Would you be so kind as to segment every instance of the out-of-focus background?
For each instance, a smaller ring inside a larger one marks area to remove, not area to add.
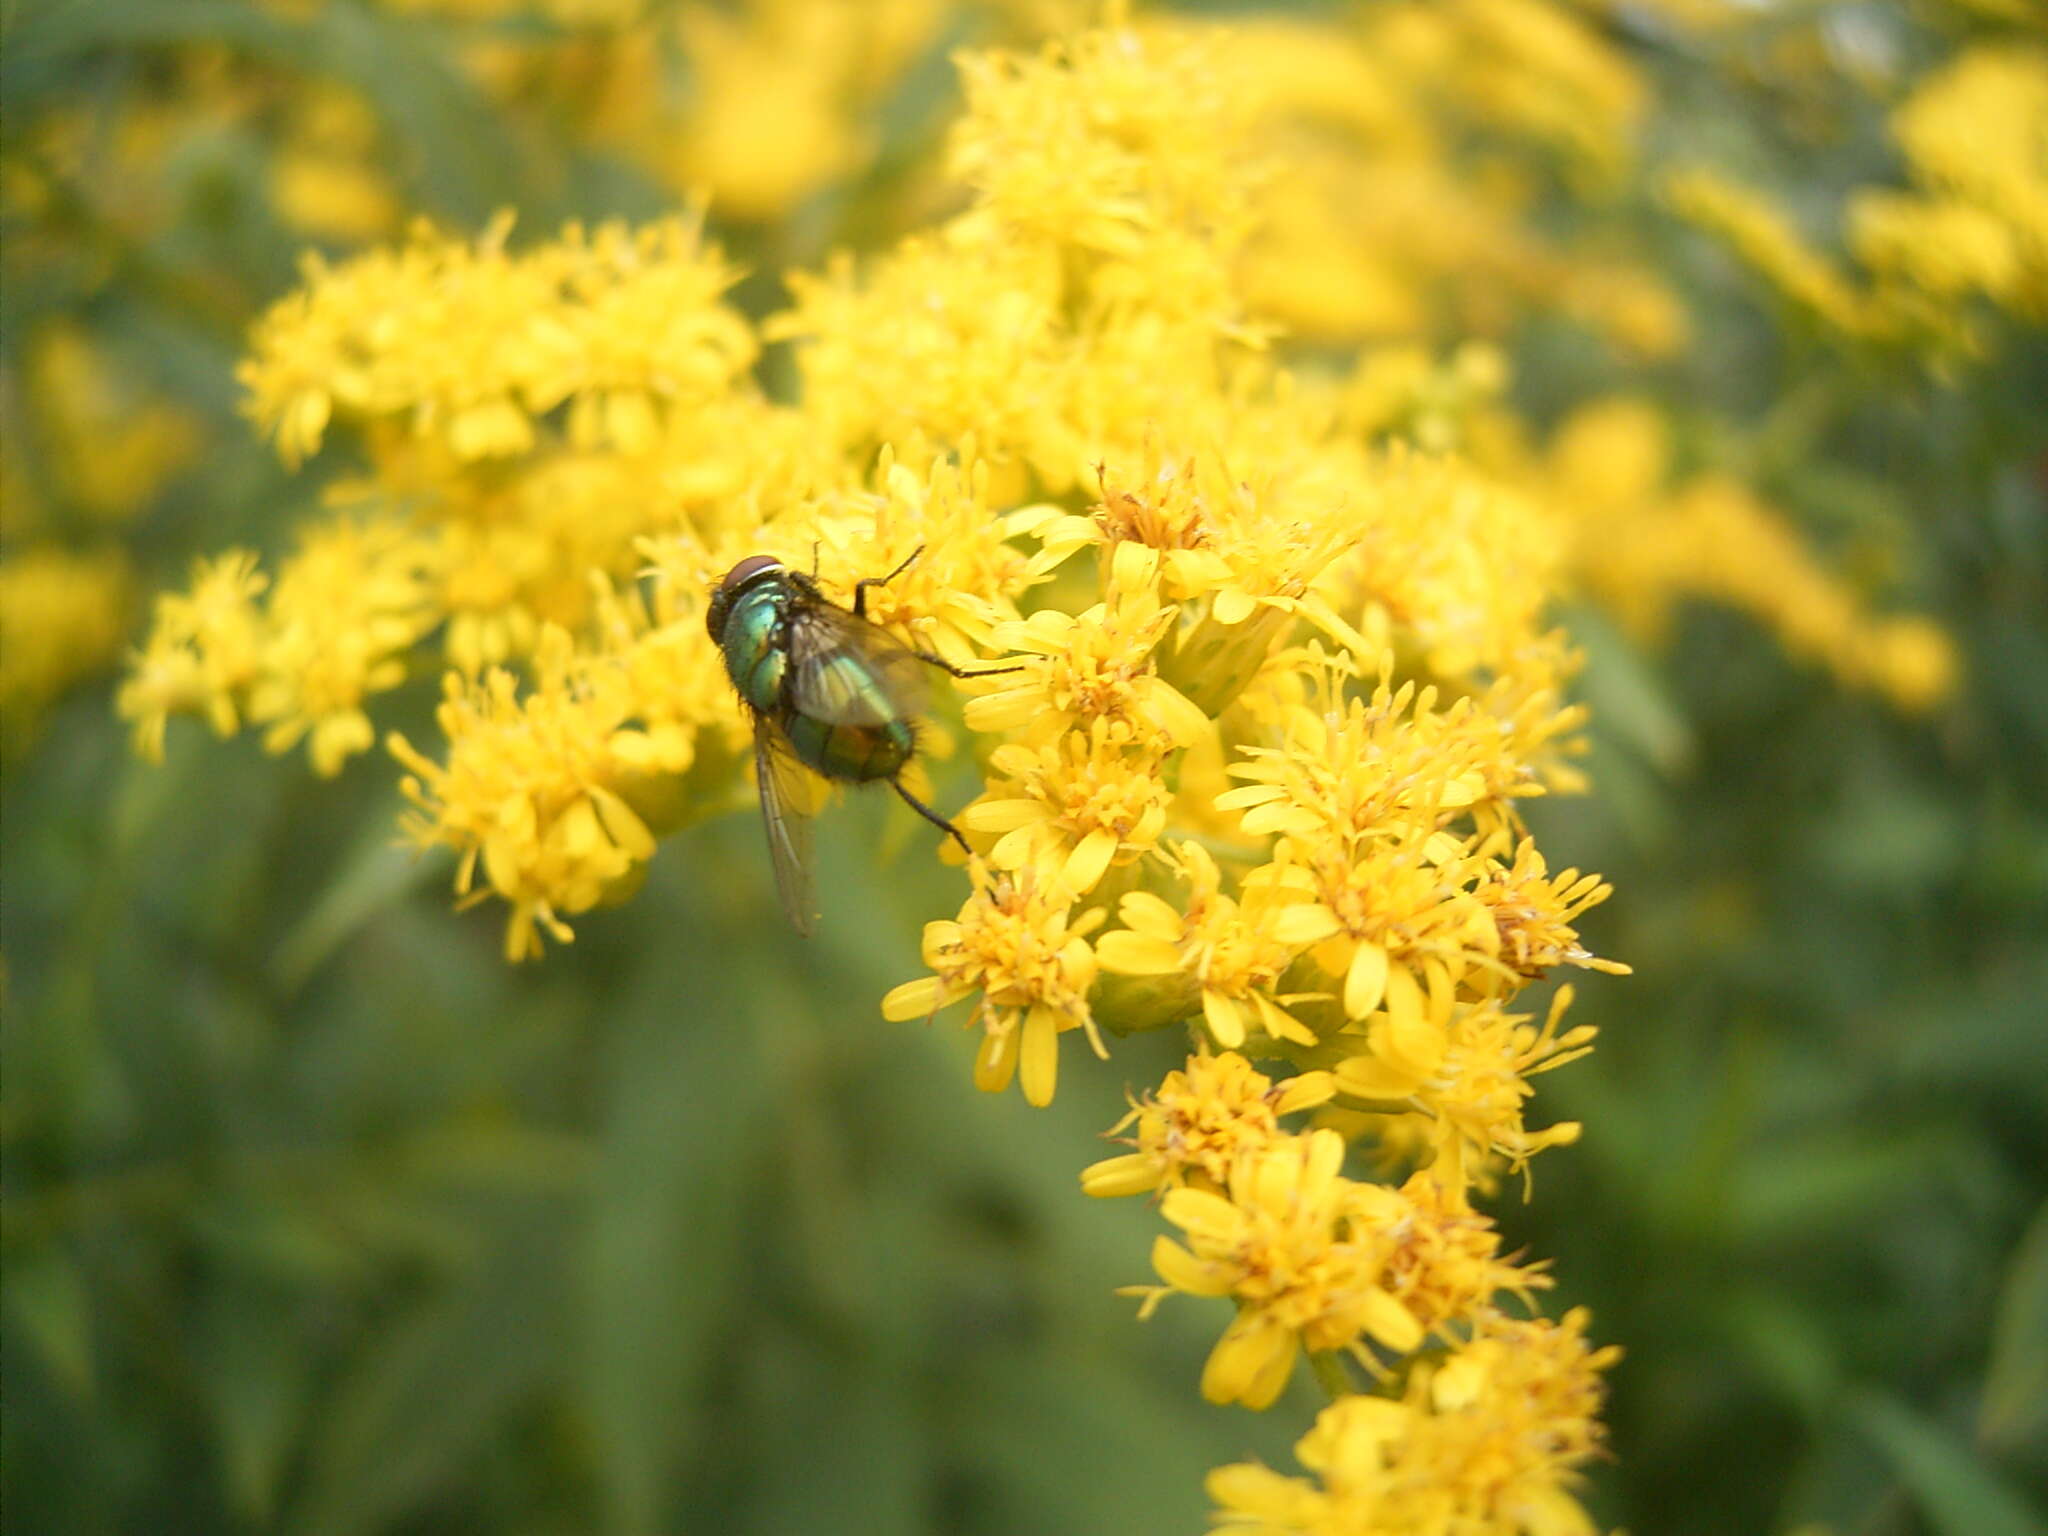
[[[251,1531],[1195,1532],[1207,1468],[1251,1455],[1285,1466],[1315,1387],[1266,1416],[1202,1405],[1193,1387],[1216,1320],[1194,1304],[1131,1321],[1153,1225],[1135,1203],[1084,1201],[1075,1181],[1123,1099],[1177,1060],[1173,1040],[1120,1041],[1110,1071],[1069,1073],[1052,1109],[970,1092],[956,1030],[883,1023],[872,1000],[916,973],[919,927],[958,893],[923,857],[877,858],[882,807],[857,796],[821,826],[822,933],[805,944],[775,916],[756,825],[732,816],[671,839],[642,893],[533,965],[507,967],[493,918],[449,910],[446,865],[393,848],[394,773],[374,752],[333,781],[184,721],[160,767],[135,757],[111,696],[154,593],[229,544],[274,551],[319,495],[238,418],[235,367],[255,315],[294,285],[301,251],[341,255],[399,235],[414,214],[468,232],[507,207],[536,235],[574,217],[654,217],[702,194],[756,316],[785,303],[778,273],[884,243],[947,204],[934,159],[957,98],[952,49],[1032,40],[1095,8],[1054,3],[558,0],[14,0],[0,17],[0,723],[3,1520],[15,1532]],[[1387,431],[1442,448],[1518,432],[1594,482],[1633,444],[1618,394],[1661,408],[1669,479],[1735,474],[1800,553],[1702,511],[1655,597],[1597,559],[1563,620],[1586,651],[1593,793],[1535,807],[1543,847],[1616,885],[1585,931],[1635,976],[1592,979],[1573,1017],[1602,1026],[1595,1055],[1541,1081],[1546,1110],[1588,1128],[1498,1208],[1513,1245],[1556,1260],[1558,1293],[1623,1347],[1589,1506],[1632,1532],[2020,1536],[2048,1511],[2048,109],[2021,110],[2048,69],[2048,21],[2037,4],[1482,2],[1433,8],[1464,53],[1415,99],[1359,113],[1386,179],[1358,184],[1355,228],[1316,231],[1353,306],[1317,309],[1273,262],[1269,297],[1306,365],[1383,357]],[[1416,7],[1362,4],[1189,12],[1372,37]],[[1490,225],[1369,215],[1433,174],[1503,215]],[[1937,128],[1949,161],[2019,166],[1988,233],[1964,174],[1927,172]],[[431,675],[388,697],[378,724],[430,734]],[[2006,70],[1952,89],[1935,128],[1902,109],[1980,58]],[[1843,323],[1851,289],[1898,323]],[[1440,129],[1426,156],[1402,132],[1407,112]],[[1315,219],[1272,194],[1294,238]]]

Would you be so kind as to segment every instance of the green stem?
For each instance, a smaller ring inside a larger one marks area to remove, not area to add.
[[[1318,1382],[1332,1400],[1355,1394],[1358,1389],[1338,1351],[1319,1351],[1310,1353],[1309,1362]]]

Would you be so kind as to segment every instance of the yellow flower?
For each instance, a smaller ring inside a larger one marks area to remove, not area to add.
[[[28,364],[29,401],[50,457],[57,487],[67,499],[103,523],[132,518],[146,507],[171,477],[191,463],[204,446],[200,421],[184,404],[145,395],[125,368],[74,322],[60,319],[35,331]]]
[[[132,577],[125,557],[113,551],[77,555],[48,545],[33,545],[0,559],[0,746],[11,748],[24,744],[34,733],[44,710],[72,684],[108,666],[116,657],[125,633]]]
[[[443,240],[422,224],[399,251],[377,250],[336,266],[307,257],[304,288],[272,307],[255,325],[252,355],[238,370],[252,418],[273,435],[288,465],[316,451],[337,412],[365,422],[404,418],[415,434],[439,437],[463,462],[523,455],[536,443],[535,417],[574,397],[569,426],[574,441],[635,451],[651,446],[670,406],[693,406],[723,392],[751,365],[756,347],[745,320],[719,300],[734,275],[692,219],[674,218],[633,230],[617,224],[566,228],[559,240],[518,258],[505,251],[512,220],[503,215],[474,243]]]
[[[1111,867],[1130,864],[1155,847],[1165,826],[1171,795],[1163,776],[1165,738],[1156,736],[1133,742],[1124,726],[1098,719],[1037,748],[1015,743],[997,748],[990,758],[992,772],[1004,776],[956,819],[964,829],[1002,834],[987,856],[995,867],[1012,871],[1029,865],[1047,873],[1078,894],[1091,892]]]
[[[539,953],[542,931],[562,943],[574,937],[564,919],[621,895],[655,849],[651,832],[618,791],[624,772],[613,747],[628,708],[619,688],[574,672],[567,635],[551,630],[538,648],[536,685],[523,699],[512,674],[494,668],[473,685],[451,672],[436,719],[448,743],[446,763],[437,765],[396,732],[387,739],[390,750],[409,771],[400,787],[417,808],[404,823],[409,838],[421,848],[445,843],[460,855],[454,887],[466,899],[491,891],[511,905],[505,936],[506,957],[515,963]]]
[[[927,924],[923,942],[924,961],[935,974],[897,986],[882,1000],[883,1017],[896,1021],[926,1016],[955,1001],[980,993],[968,1024],[984,1030],[973,1069],[977,1088],[1000,1093],[1018,1076],[1026,1102],[1041,1107],[1051,1102],[1057,1081],[1057,1034],[1074,1029],[1085,1030],[1097,1055],[1106,1057],[1086,996],[1096,974],[1096,960],[1085,934],[1094,925],[1089,915],[1074,919],[1072,892],[1029,869],[1000,876],[976,869],[976,887],[956,919]]]
[[[355,243],[384,236],[400,225],[402,204],[381,150],[377,114],[365,98],[332,82],[320,82],[296,104],[290,134],[273,159],[270,171],[270,198],[282,221],[306,234]]]
[[[218,735],[231,735],[239,726],[246,693],[260,674],[268,638],[266,618],[256,602],[269,583],[252,551],[230,550],[212,560],[196,561],[190,594],[164,593],[157,598],[153,628],[142,649],[131,658],[128,676],[116,696],[116,712],[134,723],[136,751],[149,761],[162,761],[167,720],[174,713],[204,714]]]
[[[1241,899],[1221,894],[1222,875],[1213,858],[1197,842],[1181,841],[1172,860],[1189,887],[1184,913],[1148,891],[1133,891],[1122,898],[1118,912],[1126,927],[1103,934],[1096,951],[1104,970],[1128,976],[1188,975],[1200,984],[1202,1010],[1210,1035],[1228,1051],[1242,1047],[1254,1027],[1273,1039],[1313,1045],[1315,1033],[1285,1009],[1271,991],[1313,933],[1302,932],[1301,893],[1276,879],[1245,885]]]
[[[1559,1322],[1495,1320],[1437,1367],[1416,1369],[1400,1397],[1344,1396],[1323,1410],[1295,1454],[1316,1480],[1284,1477],[1251,1462],[1218,1468],[1208,1479],[1218,1536],[1386,1536],[1427,1531],[1493,1536],[1593,1536],[1595,1527],[1574,1496],[1576,1469],[1599,1454],[1604,1436],[1597,1417],[1605,1394],[1600,1374],[1620,1356],[1615,1347],[1591,1348],[1583,1337],[1588,1314],[1576,1308]]]
[[[958,667],[982,665],[998,623],[1016,620],[1015,596],[1037,579],[1023,553],[1007,541],[1013,522],[997,509],[989,464],[977,458],[937,457],[920,473],[885,448],[875,476],[875,490],[837,490],[795,510],[791,522],[814,527],[816,543],[803,552],[818,559],[822,581],[850,595],[856,581],[898,572],[885,586],[868,589],[867,617]]]
[[[1488,960],[1496,938],[1486,910],[1465,888],[1460,864],[1448,858],[1430,858],[1431,851],[1449,855],[1452,844],[1413,838],[1386,838],[1365,844],[1358,856],[1346,856],[1342,842],[1302,842],[1316,900],[1294,913],[1298,931],[1313,943],[1316,962],[1329,975],[1342,978],[1341,998],[1347,1018],[1362,1019],[1380,1007],[1392,969],[1418,973],[1428,960],[1442,965],[1453,980],[1462,980],[1470,965]]]
[[[1282,834],[1310,845],[1330,841],[1349,853],[1374,838],[1431,833],[1444,821],[1489,794],[1489,769],[1499,769],[1500,731],[1465,698],[1439,712],[1436,690],[1406,682],[1397,688],[1383,675],[1369,699],[1345,696],[1341,671],[1327,668],[1314,679],[1318,701],[1288,710],[1283,746],[1244,746],[1246,761],[1231,766],[1229,773],[1248,782],[1217,797],[1218,810],[1242,812],[1240,824],[1247,837]]]
[[[1414,1173],[1397,1189],[1376,1185],[1361,1185],[1360,1206],[1387,1235],[1390,1243],[1382,1284],[1427,1328],[1448,1339],[1456,1327],[1487,1315],[1493,1300],[1505,1292],[1532,1306],[1533,1292],[1551,1286],[1549,1275],[1499,1258],[1500,1235],[1492,1220],[1471,1208],[1465,1187],[1434,1168]]]
[[[1893,119],[1892,127],[1917,179],[1934,191],[1973,205],[2008,228],[2022,265],[2004,296],[2019,312],[2036,320],[2048,317],[2048,169],[2044,169],[2039,146],[2048,129],[2048,51],[2037,45],[1968,47],[1921,82]],[[1980,246],[1986,237],[1980,233],[1972,237]]]
[[[1875,333],[1884,325],[1864,294],[1797,231],[1785,213],[1759,193],[1710,170],[1698,167],[1671,173],[1664,182],[1664,197],[1678,215],[1718,236],[1786,298],[1834,330],[1853,336]]]
[[[997,51],[963,55],[961,65],[968,110],[952,136],[950,170],[976,192],[979,204],[997,222],[1016,233],[1109,258],[1136,259],[1150,245],[1183,230],[1224,251],[1242,237],[1251,207],[1235,75],[1218,66],[1215,38],[1110,27],[1051,42],[1035,57]]]
[[[1462,1188],[1485,1155],[1499,1154],[1511,1168],[1526,1170],[1529,1159],[1547,1147],[1575,1142],[1581,1129],[1576,1122],[1563,1122],[1535,1132],[1524,1127],[1524,1108],[1533,1091],[1528,1079],[1586,1054],[1597,1031],[1592,1025],[1559,1030],[1573,996],[1570,986],[1559,987],[1541,1027],[1532,1027],[1529,1016],[1507,1013],[1495,998],[1475,1003],[1457,1002],[1443,969],[1431,963],[1426,990],[1405,969],[1389,971],[1384,1006],[1367,1021],[1367,1052],[1340,1061],[1333,1072],[1340,1093],[1376,1104],[1396,1103],[1410,1107],[1425,1118],[1424,1138],[1436,1151],[1435,1175]]]
[[[1549,876],[1546,861],[1531,839],[1524,838],[1517,846],[1513,865],[1504,867],[1490,860],[1471,893],[1490,913],[1497,946],[1495,954],[1514,976],[1516,986],[1542,978],[1553,965],[1570,964],[1614,974],[1630,974],[1630,966],[1593,956],[1580,945],[1573,923],[1584,911],[1607,900],[1613,889],[1596,875],[1581,875],[1573,868]],[[1494,986],[1481,990],[1498,990],[1498,977]]]
[[[1147,1092],[1109,1134],[1137,1127],[1128,1141],[1138,1150],[1096,1162],[1080,1175],[1084,1192],[1101,1197],[1174,1189],[1187,1182],[1220,1190],[1240,1155],[1264,1148],[1280,1137],[1278,1117],[1325,1103],[1335,1090],[1328,1072],[1304,1072],[1276,1084],[1236,1052],[1190,1055],[1184,1068],[1169,1073],[1157,1089]]]
[[[370,695],[397,686],[405,676],[404,657],[435,617],[429,603],[430,548],[402,524],[342,522],[308,530],[298,551],[282,565],[268,599],[261,669],[248,690],[247,713],[253,723],[265,725],[264,750],[281,754],[305,737],[314,771],[323,777],[335,775],[349,757],[368,749],[376,739],[363,703]]]
[[[828,443],[859,453],[878,443],[973,441],[995,461],[1022,452],[1040,459],[1071,457],[1046,446],[1059,437],[1062,347],[1057,331],[1059,268],[1039,253],[977,238],[971,232],[952,230],[911,238],[858,274],[850,256],[835,257],[821,274],[792,273],[787,279],[794,307],[763,325],[769,340],[795,340],[807,417]],[[1060,463],[1055,472],[1072,475],[1079,463]]]
[[[1155,1241],[1153,1262],[1165,1286],[1142,1289],[1147,1313],[1169,1292],[1234,1298],[1240,1310],[1207,1359],[1202,1382],[1203,1395],[1215,1403],[1239,1401],[1256,1410],[1269,1406],[1286,1386],[1299,1352],[1344,1349],[1370,1360],[1367,1339],[1399,1355],[1419,1347],[1425,1328],[1383,1285],[1393,1237],[1384,1203],[1370,1197],[1394,1193],[1341,1178],[1345,1146],[1336,1132],[1325,1130],[1286,1138],[1245,1153],[1232,1169],[1227,1195],[1186,1186],[1167,1193],[1161,1211],[1187,1237],[1187,1247],[1162,1236]]]
[[[964,709],[967,726],[983,733],[1026,730],[1039,739],[1098,721],[1121,726],[1137,737],[1160,733],[1182,747],[1211,730],[1209,718],[1159,675],[1152,654],[1173,624],[1176,610],[1159,602],[1146,550],[1124,545],[1116,569],[1117,579],[1108,597],[1075,616],[1047,607],[1021,621],[998,626],[992,638],[1004,650],[1024,653],[1007,659],[1020,670],[990,679]]]

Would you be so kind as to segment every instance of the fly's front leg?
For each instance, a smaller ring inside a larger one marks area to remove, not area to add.
[[[865,606],[868,589],[885,586],[910,567],[920,556],[924,547],[920,545],[896,567],[883,577],[875,578],[864,578],[856,582],[852,612],[858,617],[865,618]]]
[[[1014,665],[968,669],[957,666],[939,655],[921,650],[913,650],[912,654],[922,661],[947,672],[957,678],[972,678],[1024,671],[1023,665]]]

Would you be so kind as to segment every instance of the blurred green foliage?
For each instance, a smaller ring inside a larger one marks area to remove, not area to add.
[[[70,695],[5,771],[1,1047],[5,1524],[14,1531],[1194,1532],[1205,1470],[1250,1454],[1281,1465],[1315,1392],[1266,1417],[1201,1406],[1192,1389],[1214,1318],[1186,1304],[1137,1327],[1113,1285],[1146,1279],[1144,1212],[1080,1199],[1074,1179],[1121,1108],[1118,1083],[1156,1081],[1171,1042],[1122,1041],[1111,1074],[1073,1074],[1050,1111],[967,1091],[964,1035],[881,1023],[870,1000],[914,972],[921,917],[946,905],[943,876],[909,860],[873,875],[880,808],[855,802],[823,826],[824,932],[806,947],[777,924],[754,827],[742,818],[693,830],[662,851],[647,892],[532,968],[503,966],[494,919],[448,911],[442,869],[390,846],[396,799],[384,764],[358,763],[337,783],[186,730],[161,769],[132,760],[101,682]],[[2048,1456],[2048,398],[2039,333],[1948,384],[1867,372],[1771,326],[1726,265],[1691,243],[1671,258],[1718,318],[1649,384],[1751,432],[1759,484],[1850,550],[1872,521],[1916,529],[1915,593],[1961,642],[1963,697],[1933,722],[1904,722],[1794,666],[1745,621],[1701,610],[1652,658],[1584,612],[1596,795],[1537,808],[1543,846],[1611,878],[1621,895],[1587,921],[1590,947],[1637,970],[1581,990],[1600,1050],[1543,1083],[1553,1114],[1586,1122],[1584,1143],[1544,1158],[1533,1203],[1500,1206],[1512,1242],[1557,1260],[1560,1304],[1590,1303],[1600,1338],[1624,1343],[1592,1507],[1641,1535],[1792,1529],[1978,1536],[2041,1530]],[[207,447],[125,535],[147,580],[174,580],[194,551],[276,541],[295,490],[233,418],[232,368],[250,314],[289,284],[300,238],[279,224],[262,187],[261,115],[188,142],[158,190],[172,216],[136,243],[83,195],[37,226],[70,252],[0,293],[0,342],[11,377],[40,317],[78,315],[132,380],[201,414]],[[133,2],[9,5],[0,57],[8,154],[48,111],[94,116],[161,73],[168,47],[205,40],[279,70],[335,74],[364,91],[405,153],[393,168],[410,204],[465,226],[510,203],[534,224],[663,205],[637,173],[522,138],[447,61],[448,25],[348,3],[308,9]],[[1819,197],[1880,155],[1872,123],[1835,156],[1796,160],[1761,107],[1664,58],[1674,88],[1663,132],[1735,140]],[[1585,382],[1585,357],[1541,328],[1516,349],[1526,410],[1554,419]],[[7,394],[5,431],[34,475],[29,403]],[[424,685],[402,696],[395,723],[412,730],[432,703]],[[914,100],[892,109],[911,135],[932,121]]]

